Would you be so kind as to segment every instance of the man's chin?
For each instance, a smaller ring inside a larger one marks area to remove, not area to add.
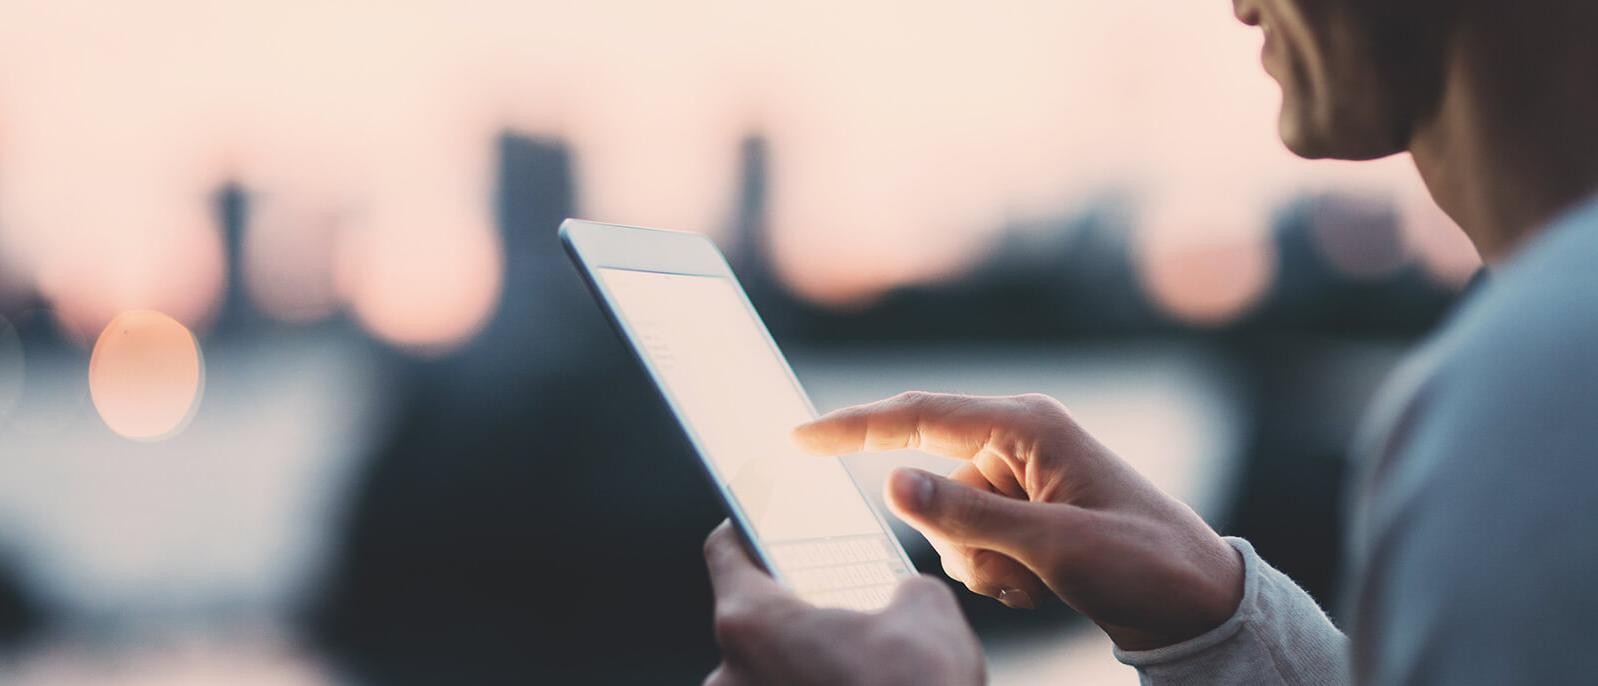
[[[1362,161],[1378,159],[1402,152],[1402,146],[1392,144],[1383,136],[1331,131],[1324,127],[1313,126],[1284,111],[1279,124],[1279,136],[1286,148],[1296,156],[1309,160],[1332,159],[1350,161]]]
[[[1279,123],[1279,136],[1285,147],[1296,156],[1306,159],[1325,159],[1331,156],[1326,149],[1322,136],[1314,135],[1310,127],[1284,110]]]

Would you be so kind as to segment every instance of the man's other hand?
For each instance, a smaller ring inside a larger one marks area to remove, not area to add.
[[[913,684],[964,686],[983,683],[985,670],[980,648],[947,587],[925,576],[903,581],[890,605],[875,614],[813,607],[791,594],[752,561],[733,526],[724,521],[707,539],[704,550],[716,601],[714,630],[723,653],[723,662],[706,680],[707,686],[758,685]]]

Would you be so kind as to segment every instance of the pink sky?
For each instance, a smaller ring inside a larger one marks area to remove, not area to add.
[[[1233,21],[1228,3],[1157,0],[969,2],[826,1],[784,5],[727,0],[461,3],[160,1],[131,5],[83,0],[0,0],[0,269],[29,274],[69,322],[92,332],[120,310],[149,307],[202,327],[223,279],[207,194],[226,177],[257,191],[255,241],[298,261],[255,266],[299,276],[254,287],[273,310],[313,315],[343,304],[384,339],[421,350],[446,347],[475,331],[497,294],[502,256],[487,213],[493,137],[505,129],[567,140],[576,154],[581,213],[595,219],[712,231],[724,226],[734,188],[738,142],[751,131],[767,135],[772,148],[773,220],[780,269],[804,294],[842,301],[960,269],[1004,220],[1055,213],[1107,185],[1133,187],[1146,196],[1148,241],[1195,240],[1242,246],[1263,233],[1267,213],[1291,193],[1332,187],[1394,198],[1430,232],[1411,241],[1451,279],[1469,265],[1402,158],[1364,165],[1301,162],[1283,151],[1273,133],[1278,92],[1258,66],[1258,35]]]

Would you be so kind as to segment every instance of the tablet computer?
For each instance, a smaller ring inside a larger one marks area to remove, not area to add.
[[[780,582],[814,605],[871,611],[887,605],[899,579],[916,572],[884,519],[871,505],[839,458],[806,454],[791,441],[791,429],[817,416],[811,403],[714,242],[699,234],[567,220],[560,229],[563,245],[619,334],[626,340],[686,433],[703,469],[760,563]]]

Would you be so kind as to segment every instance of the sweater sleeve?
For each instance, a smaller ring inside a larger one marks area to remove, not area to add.
[[[1116,659],[1137,669],[1142,684],[1153,686],[1175,686],[1187,684],[1331,685],[1349,683],[1348,647],[1346,638],[1330,621],[1313,599],[1288,577],[1262,561],[1249,543],[1236,537],[1226,539],[1243,556],[1245,573],[1244,595],[1237,611],[1228,621],[1206,633],[1181,643],[1149,651],[1115,651]]]

